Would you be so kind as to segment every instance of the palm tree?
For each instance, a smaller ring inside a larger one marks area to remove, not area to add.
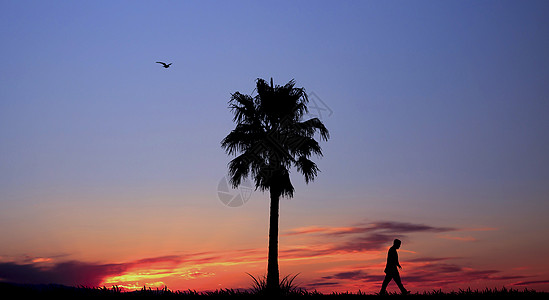
[[[306,183],[312,182],[319,172],[317,165],[309,159],[312,154],[321,157],[322,153],[321,147],[314,137],[317,131],[325,142],[329,139],[329,132],[321,121],[317,118],[302,120],[307,111],[308,98],[304,88],[294,88],[295,83],[293,79],[284,86],[274,85],[271,77],[270,86],[265,80],[258,78],[256,82],[257,95],[253,97],[236,92],[230,96],[229,106],[234,116],[233,120],[237,126],[222,140],[221,145],[229,155],[236,155],[228,164],[229,174],[229,181],[234,188],[238,187],[244,178],[251,176],[255,182],[255,188],[270,192],[270,210],[267,277],[266,290],[270,293],[277,293],[279,289],[278,248],[278,231],[279,203],[280,197],[292,198],[295,190],[290,180],[290,168],[294,167],[304,176]]]

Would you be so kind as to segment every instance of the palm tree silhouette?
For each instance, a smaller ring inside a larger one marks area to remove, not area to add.
[[[316,132],[320,133],[320,138],[327,141],[330,134],[324,125],[317,117],[303,121],[303,116],[308,112],[307,108],[308,98],[304,88],[294,88],[295,81],[291,80],[284,86],[273,86],[272,77],[270,86],[265,80],[258,78],[256,82],[257,95],[254,97],[236,92],[231,95],[229,106],[234,116],[233,120],[236,124],[236,128],[229,133],[221,142],[221,146],[230,155],[237,156],[228,163],[229,175],[229,181],[233,188],[237,188],[245,177],[251,176],[255,182],[255,188],[264,191],[268,190],[270,194],[270,210],[266,293],[275,294],[280,291],[278,260],[278,231],[279,203],[280,197],[293,198],[294,190],[289,175],[289,168],[294,167],[304,176],[306,183],[314,180],[319,170],[316,164],[308,158],[313,154],[322,157],[322,151],[320,145],[314,138]]]

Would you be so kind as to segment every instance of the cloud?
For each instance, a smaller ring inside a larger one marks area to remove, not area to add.
[[[454,240],[459,241],[468,242],[472,242],[477,241],[477,239],[473,237],[469,236],[460,237],[456,236],[444,235],[440,235],[437,237],[444,239]]]
[[[384,278],[384,275],[377,274],[373,275],[367,273],[361,270],[355,270],[357,271],[342,272],[336,273],[332,275],[322,277],[322,279],[333,280],[333,279],[344,280],[358,281],[369,282],[382,282]]]
[[[19,283],[39,284],[44,283],[54,283],[70,285],[98,286],[104,277],[121,273],[127,269],[127,266],[120,264],[99,264],[87,263],[76,261],[68,261],[55,264],[45,267],[37,263],[29,264],[19,264],[12,262],[8,262],[0,263],[0,279],[3,281]]]
[[[436,227],[423,224],[418,224],[402,222],[384,221],[380,221],[376,222],[364,223],[356,226],[342,227],[317,227],[319,226],[302,227],[290,230],[282,234],[283,236],[287,236],[308,234],[312,234],[316,233],[319,234],[336,236],[341,235],[347,235],[364,233],[379,232],[387,234],[400,234],[418,232],[444,232],[457,230],[456,228],[446,227]]]
[[[405,272],[401,275],[404,284],[416,287],[423,286],[430,286],[443,287],[453,284],[463,285],[471,282],[483,280],[486,281],[493,280],[497,281],[524,278],[529,276],[500,276],[501,271],[489,269],[485,270],[477,270],[451,263],[443,262],[452,258],[438,258],[428,257],[408,261]],[[373,283],[380,285],[386,275],[381,272],[375,274],[369,273],[363,270],[352,269],[348,271],[338,272],[324,276],[315,282],[319,287],[324,281],[331,282],[337,281],[341,285],[346,285],[346,283],[361,284]],[[522,285],[544,283],[543,281],[525,281],[514,285]]]
[[[384,222],[380,222],[370,223],[371,227],[375,228],[376,230],[391,233],[396,233],[403,234],[401,233],[423,232],[440,232],[453,231],[457,230],[456,228],[446,227],[438,227],[430,226],[422,224],[415,224],[411,223],[397,222],[386,221]]]
[[[479,228],[464,228],[459,231],[494,231],[498,230],[498,228],[490,227],[483,227]]]
[[[120,263],[112,263],[108,264],[78,261],[52,262],[52,258],[44,259],[32,259],[25,257],[21,262],[0,262],[0,281],[19,283],[38,284],[46,284],[53,283],[74,286],[82,285],[85,286],[100,286],[106,278],[114,277],[138,270],[143,270],[147,273],[157,276],[164,274],[169,275],[183,264],[192,265],[199,265],[213,262],[223,260],[223,258],[219,253],[215,254],[212,252],[201,252],[192,254],[164,256],[145,258],[133,261]],[[186,277],[191,275],[185,273]]]
[[[358,252],[371,251],[385,249],[394,239],[396,235],[390,235],[378,233],[370,233],[370,234],[358,236],[351,239],[335,247],[334,250],[342,251],[347,252]]]
[[[549,280],[539,280],[535,281],[523,281],[515,283],[514,284],[514,285],[519,286],[531,285],[538,284],[549,284]]]
[[[442,261],[446,260],[460,258],[458,257],[416,257],[418,258],[408,259],[408,262],[414,262],[412,263],[421,262],[435,262]]]
[[[374,251],[384,249],[396,238],[402,238],[406,234],[422,232],[432,232],[437,233],[457,230],[456,228],[448,227],[439,227],[405,222],[383,221],[362,223],[355,226],[339,227],[323,227],[315,226],[295,228],[287,231],[281,235],[285,236],[308,235],[312,234],[327,238],[334,244],[331,248],[317,251],[317,255],[336,252],[357,252]]]
[[[288,236],[305,234],[316,233],[326,233],[324,232],[331,230],[329,229],[331,228],[327,227],[307,226],[309,227],[303,227],[292,229],[286,232],[281,234],[281,236]]]
[[[420,257],[410,258],[405,261],[401,273],[402,280],[405,286],[415,290],[438,288],[451,290],[468,286],[472,283],[488,282],[493,281],[520,286],[548,284],[549,280],[529,281],[523,281],[512,283],[514,281],[534,277],[527,275],[510,275],[501,270],[487,268],[485,269],[477,269],[470,266],[465,266],[458,263],[463,257],[442,257],[422,256]],[[377,265],[364,265],[359,268],[355,265],[347,266],[347,269],[338,267],[337,271],[329,272],[324,271],[324,275],[316,279],[312,279],[308,287],[312,289],[323,288],[325,281],[330,286],[338,285],[340,289],[351,289],[355,288],[364,289],[377,289],[381,284],[385,276],[382,266],[386,263],[384,261]]]

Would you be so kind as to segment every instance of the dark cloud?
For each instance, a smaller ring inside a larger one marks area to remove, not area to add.
[[[316,290],[317,288],[326,287],[332,287],[341,285],[341,281],[321,281],[317,282],[313,282],[305,283],[301,285],[299,285],[308,290]]]
[[[98,264],[86,263],[75,261],[68,261],[45,267],[38,264],[19,264],[11,262],[0,263],[0,279],[7,282],[37,284],[50,283],[69,285],[98,286],[104,277],[123,273],[128,267],[121,264]]]
[[[287,236],[292,235],[298,235],[313,234],[328,238],[330,243],[336,244],[329,249],[314,252],[308,251],[307,257],[325,254],[328,252],[357,252],[372,251],[386,249],[392,242],[396,238],[403,238],[407,234],[421,232],[441,232],[458,230],[456,228],[446,227],[438,227],[421,224],[417,224],[404,222],[383,221],[362,223],[355,226],[345,227],[310,227],[294,229],[283,233]],[[304,250],[295,250],[299,252]]]
[[[514,284],[514,285],[519,286],[531,285],[538,284],[549,284],[549,280],[540,280],[536,281],[523,281],[515,283]]]
[[[355,271],[343,272],[336,273],[332,275],[322,277],[322,279],[327,280],[334,280],[332,279],[345,280],[357,281],[368,282],[379,282],[383,281],[384,277],[384,275],[378,274],[372,275],[360,270]]]
[[[300,228],[287,231],[283,235],[287,236],[292,235],[317,234],[325,236],[350,236],[360,234],[371,234],[386,235],[390,234],[394,236],[402,235],[406,233],[429,232],[443,232],[459,230],[451,227],[438,227],[421,224],[408,223],[404,222],[381,221],[379,222],[373,222],[360,224],[356,226],[344,227],[314,227]]]
[[[129,270],[134,269],[145,269],[152,267],[174,268],[183,263],[199,264],[219,260],[222,256],[214,256],[211,251],[184,255],[163,256],[146,258],[128,262],[113,264],[92,263],[77,261],[68,261],[56,263],[37,263],[32,259],[24,259],[19,262],[0,262],[0,281],[31,284],[48,284],[53,283],[74,286],[99,286],[104,279],[110,276],[115,276],[120,275]]]
[[[389,234],[400,235],[405,233],[426,232],[440,232],[453,231],[457,229],[449,227],[437,227],[420,224],[407,223],[403,222],[384,221],[382,222],[376,222],[368,223],[357,226],[346,228],[344,230],[327,232],[326,234],[331,235],[347,235],[361,233],[367,233],[376,232],[385,234]]]
[[[355,279],[359,276],[363,274],[363,272],[359,270],[360,271],[354,271],[335,273],[334,275],[322,277],[325,279]]]
[[[330,236],[343,236],[367,233],[374,233],[374,232],[386,234],[400,235],[405,233],[424,232],[440,232],[455,231],[459,229],[448,227],[438,227],[421,224],[417,224],[404,222],[384,221],[361,223],[355,226],[345,227],[315,227],[317,226],[303,228],[299,228],[288,231],[282,234],[288,236],[292,235],[315,234]]]
[[[378,233],[372,233],[364,235],[355,236],[342,243],[334,248],[334,250],[348,252],[359,252],[368,251],[379,250],[387,248],[387,245],[391,243],[394,239],[396,235],[390,235]]]
[[[446,227],[435,227],[422,224],[418,224],[399,222],[386,221],[384,222],[379,222],[371,223],[371,226],[377,230],[393,233],[399,234],[403,233],[420,232],[444,232],[457,230],[456,228]]]
[[[328,235],[344,235],[350,237],[337,248],[337,250],[342,250],[351,252],[379,250],[387,248],[388,243],[390,245],[395,238],[400,238],[404,237],[404,234],[419,232],[439,232],[455,230],[454,228],[444,227],[435,227],[422,224],[418,224],[398,222],[379,222],[369,223],[364,226],[358,226],[344,232],[336,233],[328,233]]]

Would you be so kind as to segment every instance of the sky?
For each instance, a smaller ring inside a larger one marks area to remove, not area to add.
[[[198,291],[252,287],[251,275],[262,277],[266,272],[269,195],[244,186],[234,190],[226,187],[227,164],[231,160],[219,143],[235,126],[227,103],[234,91],[252,95],[258,77],[283,85],[295,78],[296,86],[305,88],[310,100],[308,118],[318,117],[330,131],[330,140],[321,143],[324,156],[313,158],[322,172],[308,185],[296,170],[290,171],[295,190],[294,198],[281,200],[279,250],[281,276],[295,275],[298,286],[322,292],[379,292],[387,251],[396,237],[403,241],[399,253],[403,284],[412,291],[503,288],[549,290],[549,134],[549,1],[471,1],[0,1],[0,281],[118,287],[130,290],[143,286]],[[171,68],[163,68],[157,61],[172,62]],[[388,290],[398,291],[393,282]]]

